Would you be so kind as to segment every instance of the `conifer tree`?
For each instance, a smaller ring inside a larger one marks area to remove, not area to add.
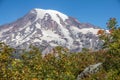
[[[112,70],[110,69],[117,70],[119,74],[120,70],[120,67],[119,69],[120,65],[120,29],[117,24],[117,22],[115,18],[111,18],[108,20],[107,27],[109,31],[109,33],[105,33],[100,36],[103,41],[104,41],[104,45],[103,46],[105,47],[103,47],[107,52],[106,56],[105,54],[106,58],[106,59],[104,63],[104,68],[107,70]]]

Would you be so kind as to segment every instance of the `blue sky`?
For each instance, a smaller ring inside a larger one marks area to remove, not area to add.
[[[106,28],[105,27],[107,21],[110,17],[114,17],[118,19],[117,20],[120,24],[120,0],[0,0],[0,25],[7,23],[13,22],[14,21],[23,16],[27,13],[32,9],[34,8],[51,9],[57,10],[63,13],[76,18],[81,22],[85,22],[90,23],[94,25],[98,26],[102,28]]]

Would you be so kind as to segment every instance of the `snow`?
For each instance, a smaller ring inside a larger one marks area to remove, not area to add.
[[[60,24],[60,20],[58,16],[57,17],[57,13],[62,19],[64,22],[67,18],[68,20],[68,16],[55,10],[51,10],[49,9],[47,10],[35,8],[34,10],[37,12],[37,17],[36,21],[38,18],[43,19],[43,18],[47,12],[50,16],[51,16],[53,20],[57,22],[59,24]]]
[[[41,40],[40,40],[36,38],[35,38],[33,42],[41,42]]]
[[[0,37],[4,31],[5,32],[6,32],[12,29],[12,27],[7,27],[9,28],[6,28],[2,30],[0,30]]]
[[[31,22],[28,22],[24,27],[20,27],[18,31],[20,31],[26,28],[27,26],[28,28],[31,24]]]
[[[25,31],[25,33],[29,33],[30,31],[30,27],[27,27]]]
[[[37,23],[36,24],[36,28],[41,29],[41,25]]]
[[[54,47],[59,45],[52,43],[49,44]]]
[[[59,35],[55,34],[54,32],[50,30],[46,30],[42,29],[42,34],[44,35],[40,38],[43,40],[45,40],[49,41],[59,39]]]
[[[42,29],[42,31],[43,37],[42,35],[41,40],[44,40],[48,42],[54,41],[57,42],[58,45],[62,45],[66,43],[66,41],[64,39],[60,38],[61,37],[57,34],[54,34],[56,33],[50,30],[46,30]],[[58,46],[56,44],[52,43],[49,44],[52,46]]]
[[[16,38],[18,41],[20,38],[20,36],[17,35]]]
[[[70,30],[73,32],[71,33],[75,35],[80,32],[80,29],[74,26],[72,26],[71,25]]]
[[[92,32],[93,34],[97,34],[98,30],[100,30],[100,29],[88,28],[82,28],[84,29],[80,29],[80,32],[84,33],[82,34],[87,34],[88,32]]]
[[[83,47],[82,45],[74,46],[73,47],[73,42],[74,40],[80,42],[81,45],[82,43],[81,44],[80,39],[81,38],[77,37],[78,36],[77,33],[81,33],[80,32],[84,34],[89,33],[87,32],[92,32],[93,34],[97,34],[97,33],[99,29],[89,28],[85,28],[79,29],[78,27],[74,26],[70,26],[70,30],[68,29],[60,23],[60,17],[64,22],[67,18],[68,20],[68,16],[64,15],[64,14],[54,10],[52,10],[48,9],[50,10],[36,9],[38,8],[34,9],[35,10],[31,12],[37,14],[36,20],[35,21],[26,23],[26,25],[22,27],[19,27],[18,30],[15,31],[18,33],[12,33],[12,32],[9,34],[12,39],[10,40],[16,42],[15,46],[16,44],[16,46],[19,45],[20,45],[25,42],[31,43],[31,42],[35,43],[33,42],[38,42],[40,43],[44,40],[50,43],[51,46],[55,46],[60,45],[66,46],[70,49],[71,48],[77,48],[78,46]],[[43,19],[44,16],[46,16],[45,20],[46,19],[47,21],[47,16],[50,15],[52,19],[53,20],[57,22],[58,26],[58,28],[57,28],[63,36],[62,36],[54,32],[58,30],[53,31],[48,29],[49,30],[47,30],[43,28],[41,28],[41,24],[36,21],[37,20],[40,18],[41,19]],[[12,28],[14,27],[10,27],[10,28],[2,30],[0,30],[0,35],[0,36],[4,36],[2,35],[1,34],[4,32],[6,32]],[[72,40],[74,39],[69,35],[73,34],[72,35],[76,36],[77,39]],[[36,34],[39,33],[36,31],[41,31],[40,33],[42,32],[42,34]],[[71,33],[70,32],[71,30],[73,32]],[[3,40],[6,42],[8,41]],[[48,15],[45,14],[48,13]],[[59,16],[59,17],[57,16],[58,14]],[[53,42],[54,40],[55,42],[55,43]],[[85,39],[84,36],[83,38]],[[66,38],[67,40],[64,39]],[[92,48],[92,43],[91,46]],[[24,32],[25,30],[25,34]],[[33,24],[34,23],[36,24]],[[41,30],[38,30],[39,29]],[[90,41],[91,43],[91,40]]]
[[[62,32],[66,39],[67,38],[68,38],[68,42],[70,46],[71,44],[72,46],[73,40],[70,36],[70,33],[69,32],[65,27],[61,26],[59,27],[61,31],[61,34]]]
[[[11,41],[17,40],[15,38],[15,34],[11,34]]]
[[[16,40],[19,41],[21,40],[20,32],[19,31],[16,37]]]
[[[84,28],[80,29],[74,26],[71,26],[70,28],[73,34],[75,35],[80,32],[83,34],[88,34],[86,33],[90,32],[96,35],[98,31],[99,30],[101,29],[88,28]]]

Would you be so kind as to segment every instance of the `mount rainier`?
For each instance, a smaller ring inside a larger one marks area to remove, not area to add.
[[[99,28],[95,26],[88,23],[81,23],[76,19],[72,17],[66,15],[62,13],[55,10],[51,10],[37,9],[38,8],[31,10],[31,11],[21,18],[17,20],[14,22],[0,26],[0,41],[5,43],[11,46],[11,47],[23,49],[26,48],[28,48],[31,44],[36,46],[42,49],[43,53],[45,53],[49,52],[49,50],[56,46],[60,46],[67,47],[71,51],[78,52],[82,50],[82,48],[86,48],[96,50],[100,48],[101,41],[98,38],[97,31],[98,33]]]

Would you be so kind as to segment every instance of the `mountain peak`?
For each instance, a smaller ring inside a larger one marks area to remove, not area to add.
[[[58,22],[58,19],[56,18],[61,17],[63,20],[64,22],[67,18],[68,20],[68,16],[58,11],[50,9],[45,9],[47,10],[43,9],[35,8],[34,9],[29,12],[31,13],[33,13],[37,14],[37,18],[38,18],[42,19],[46,14],[50,15],[52,18],[52,19],[56,21],[57,20]]]
[[[96,34],[99,29],[94,28],[94,26],[86,24],[81,23],[74,18],[68,16],[58,11],[54,10],[47,9],[49,10],[34,8],[36,9],[31,10],[28,14],[14,22],[3,26],[1,26],[0,33],[0,41],[3,42],[4,42],[9,45],[16,48],[25,48],[29,47],[30,44],[40,46],[38,47],[42,47],[42,50],[47,50],[44,48],[47,48],[49,46],[53,48],[53,47],[57,46],[61,46],[69,48],[72,51],[81,51],[82,48],[91,48],[95,49],[98,48],[99,41]]]

